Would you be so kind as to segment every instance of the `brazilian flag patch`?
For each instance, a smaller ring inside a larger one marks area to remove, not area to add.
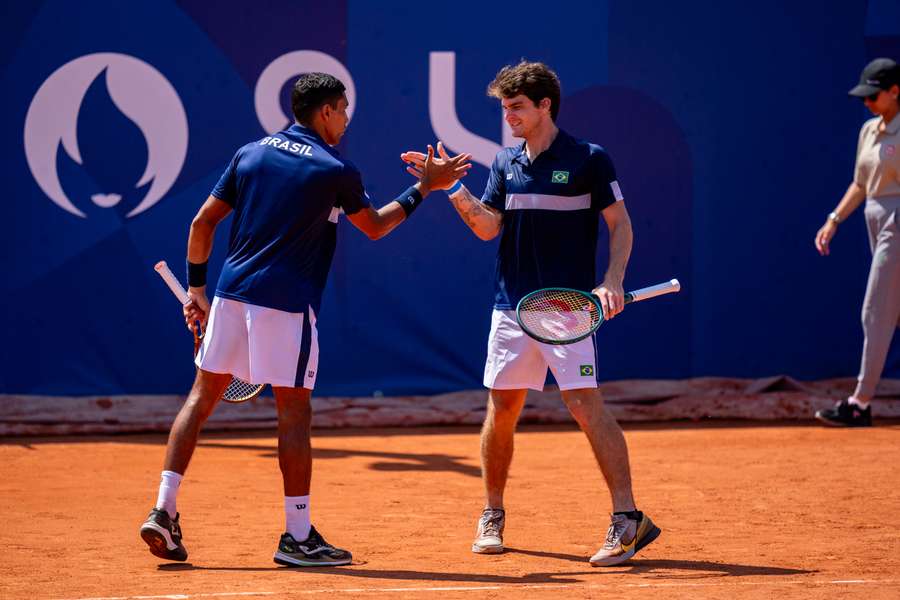
[[[594,376],[594,369],[592,365],[580,365],[580,376]]]
[[[551,179],[552,182],[561,184],[568,183],[569,179],[569,171],[553,171]]]

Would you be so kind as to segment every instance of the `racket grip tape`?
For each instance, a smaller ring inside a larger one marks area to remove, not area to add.
[[[625,295],[625,303],[641,301],[665,294],[679,292],[681,287],[678,279],[673,279],[668,282],[644,288],[630,292]],[[629,301],[629,295],[631,298]]]
[[[160,261],[153,267],[162,278],[173,293],[183,305],[188,303],[190,300],[184,288],[173,274],[165,261]]]

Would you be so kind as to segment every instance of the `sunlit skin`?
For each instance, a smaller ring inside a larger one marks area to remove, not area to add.
[[[333,146],[338,144],[346,131],[349,124],[350,119],[347,113],[347,109],[349,104],[345,94],[338,101],[337,106],[333,107],[329,104],[324,104],[320,112],[322,129],[320,132],[324,141]]]
[[[525,95],[521,94],[511,98],[503,98],[501,102],[504,118],[511,128],[514,137],[523,138],[527,140],[539,138],[541,133],[546,129],[548,133],[555,128],[550,114],[551,102],[549,98],[544,98],[537,105]]]

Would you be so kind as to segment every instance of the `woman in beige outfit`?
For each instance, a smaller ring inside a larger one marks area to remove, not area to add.
[[[816,248],[823,255],[828,255],[830,243],[840,224],[865,200],[865,218],[873,256],[862,312],[862,321],[865,337],[858,383],[853,394],[830,409],[817,411],[815,417],[826,424],[840,426],[871,426],[871,402],[883,370],[888,350],[895,330],[900,324],[900,119],[897,115],[900,110],[900,68],[892,59],[880,58],[868,64],[863,71],[860,82],[848,94],[862,99],[866,106],[875,116],[864,124],[860,132],[853,180],[837,207],[830,213],[815,239]]]

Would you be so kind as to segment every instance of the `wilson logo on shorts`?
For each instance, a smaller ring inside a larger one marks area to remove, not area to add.
[[[553,171],[551,179],[552,183],[568,183],[569,177],[569,171]]]
[[[592,365],[580,365],[580,376],[594,376],[594,369]]]

